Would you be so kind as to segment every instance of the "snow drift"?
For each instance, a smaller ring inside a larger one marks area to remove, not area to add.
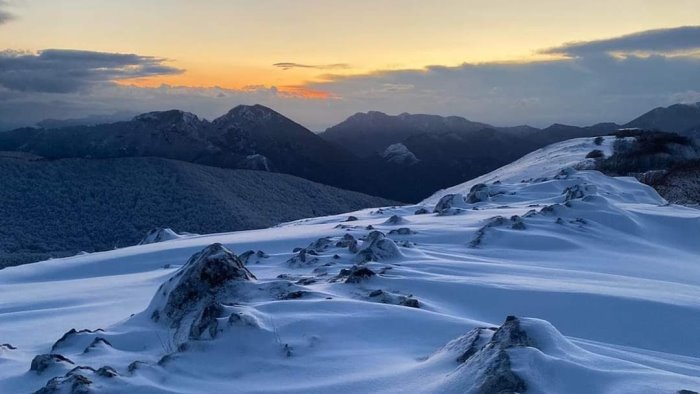
[[[200,393],[205,392],[305,393],[314,392],[517,393],[688,393],[700,389],[700,270],[699,259],[700,210],[669,204],[652,189],[631,178],[612,178],[588,169],[586,154],[593,149],[610,149],[608,137],[599,147],[586,138],[552,145],[483,177],[441,192],[417,206],[392,207],[296,221],[261,230],[199,236],[32,264],[0,271],[0,337],[8,346],[0,347],[0,392]]]

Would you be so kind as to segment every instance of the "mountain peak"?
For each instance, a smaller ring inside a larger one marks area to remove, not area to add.
[[[160,111],[154,111],[141,114],[134,117],[133,120],[138,121],[148,122],[168,120],[184,120],[189,121],[194,120],[198,121],[199,119],[195,114],[176,109]]]
[[[270,108],[259,104],[255,104],[253,105],[238,105],[230,110],[225,114],[215,120],[214,123],[231,122],[231,121],[240,122],[244,121],[247,122],[256,122],[256,123],[269,120],[275,118],[284,118],[282,115]]]
[[[683,134],[700,126],[700,102],[696,103],[676,104],[666,107],[658,107],[644,114],[624,125],[624,127],[632,127],[652,130],[653,129],[670,132],[675,132]]]
[[[366,112],[358,112],[354,114],[347,118],[345,122],[370,122],[382,119],[390,118],[390,116],[383,112],[379,111],[368,111]]]
[[[179,128],[195,130],[201,126],[202,122],[195,114],[181,110],[173,109],[174,110],[159,111],[155,111],[141,114],[134,117],[132,121],[144,123],[150,126],[158,129],[173,128]]]

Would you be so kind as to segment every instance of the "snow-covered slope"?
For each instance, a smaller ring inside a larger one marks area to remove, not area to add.
[[[553,144],[537,150],[508,165],[464,183],[437,192],[422,202],[435,204],[443,195],[458,193],[467,194],[474,185],[482,183],[490,183],[498,181],[506,183],[517,183],[555,176],[563,169],[572,168],[594,168],[593,159],[585,159],[586,155],[593,150],[601,150],[607,157],[613,153],[613,143],[616,138],[606,137],[600,145],[596,145],[593,138],[577,138]]]
[[[667,204],[654,190],[630,178],[611,178],[595,171],[573,169],[593,147],[588,140],[574,140],[546,148],[478,180],[438,194],[419,206],[393,207],[297,221],[264,230],[196,236],[0,270],[0,342],[12,346],[0,348],[0,392],[55,392],[166,393],[240,392],[271,393],[400,393],[676,393],[680,390],[700,390],[700,278],[700,210]]]

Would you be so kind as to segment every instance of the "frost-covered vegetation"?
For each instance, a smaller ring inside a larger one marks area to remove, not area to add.
[[[609,175],[618,176],[633,176],[642,182],[651,185],[663,196],[671,202],[690,204],[697,204],[700,200],[700,187],[697,180],[697,175],[700,169],[700,146],[697,140],[673,133],[631,129],[619,131],[613,144],[613,153],[606,158],[596,155],[599,159],[596,163],[596,168]]]
[[[666,169],[700,157],[700,147],[690,138],[673,133],[669,133],[653,131],[631,130],[622,130],[616,134],[617,139],[613,146],[614,154],[599,164],[600,170],[613,175],[625,175],[636,172],[643,172],[653,170]]]
[[[67,159],[50,161],[33,158],[6,158],[0,158],[0,267],[74,254],[81,251],[92,252],[137,244],[154,227],[169,227],[178,232],[210,233],[268,227],[286,221],[354,210],[360,208],[391,204],[390,201],[315,183],[293,176],[256,171],[222,169],[157,158],[128,158],[97,160]]]

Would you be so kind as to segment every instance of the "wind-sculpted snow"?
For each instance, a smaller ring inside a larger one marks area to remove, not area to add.
[[[700,242],[700,210],[666,203],[655,191],[631,178],[612,178],[587,169],[585,155],[593,142],[584,140],[555,145],[475,181],[443,193],[417,206],[391,207],[295,221],[264,230],[204,235],[31,264],[0,271],[0,339],[12,347],[0,347],[0,392],[174,393],[228,392],[257,393],[399,393],[685,393],[700,390]]]

